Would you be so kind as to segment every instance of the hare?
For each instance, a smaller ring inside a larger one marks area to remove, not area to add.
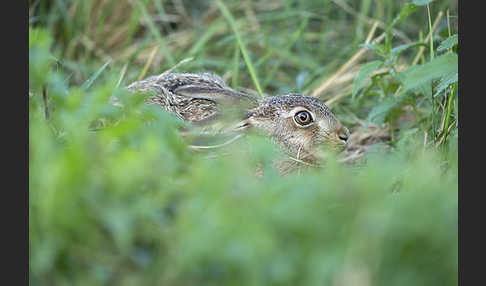
[[[271,137],[276,142],[291,156],[300,161],[311,163],[315,162],[319,157],[319,150],[324,146],[341,152],[346,146],[350,134],[348,130],[318,98],[296,94],[279,95],[262,98],[236,91],[228,87],[220,77],[214,74],[205,72],[197,74],[187,73],[172,73],[171,69],[158,76],[152,76],[142,80],[134,82],[126,88],[131,91],[149,92],[153,95],[147,99],[147,103],[158,105],[182,119],[197,125],[206,125],[225,112],[237,117],[237,123],[230,128],[235,131],[242,131],[250,129],[256,129]],[[243,113],[238,110],[233,107],[242,107]]]

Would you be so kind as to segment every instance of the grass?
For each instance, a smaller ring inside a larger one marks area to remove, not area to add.
[[[256,74],[243,42],[237,29],[236,24],[233,17],[221,0],[217,0],[217,3],[221,11],[224,16],[228,21],[233,31],[235,38],[236,36],[238,46],[242,54],[246,64],[249,72],[257,90],[259,95],[263,98],[262,90],[259,83],[258,78]]]
[[[29,1],[29,202],[30,284],[39,285],[457,285],[458,100],[457,75],[457,1],[411,1],[418,5],[393,1],[259,1],[122,1],[118,0],[74,1]],[[331,155],[322,167],[303,169],[281,178],[272,162],[280,157],[271,141],[252,133],[227,145],[227,138],[212,138],[210,144],[221,148],[204,149],[190,136],[184,136],[177,130],[191,127],[156,107],[143,104],[143,97],[128,93],[124,87],[141,77],[159,74],[191,56],[177,71],[193,72],[214,71],[235,89],[254,88],[261,97],[294,92],[320,97],[353,133],[344,157]],[[116,96],[123,108],[108,104]],[[257,165],[264,175],[255,176]]]

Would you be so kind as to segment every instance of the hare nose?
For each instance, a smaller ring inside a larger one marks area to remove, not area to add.
[[[347,142],[347,141],[349,137],[349,132],[347,128],[345,127],[341,127],[338,133],[338,135],[339,139],[345,142]]]
[[[347,142],[348,138],[349,137],[345,134],[341,134],[340,136],[339,134],[339,139],[340,139],[345,142]]]

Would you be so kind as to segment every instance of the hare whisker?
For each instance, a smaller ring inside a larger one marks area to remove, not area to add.
[[[299,163],[303,163],[302,164],[314,167],[321,167],[318,165],[312,164],[299,159],[295,158],[291,156],[287,156],[290,157],[288,158]]]
[[[303,149],[303,145],[302,143],[299,147],[297,154],[297,159],[300,159],[300,154],[302,147]]]
[[[202,146],[198,145],[189,145],[190,148],[195,149],[208,149],[219,148],[228,145],[232,143],[238,139],[244,136],[244,134],[239,134],[237,135],[231,139],[221,144],[215,145]]]

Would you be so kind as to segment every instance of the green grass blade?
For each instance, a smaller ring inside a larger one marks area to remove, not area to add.
[[[146,9],[144,4],[139,1],[137,1],[143,14],[152,33],[158,42],[161,48],[162,52],[166,58],[169,65],[171,66],[175,65],[175,61],[169,50],[166,42],[156,27]]]
[[[434,57],[434,48],[433,41],[434,43],[433,34],[431,19],[429,4],[427,4],[428,22],[430,34],[430,42],[429,40],[430,46],[430,59],[432,60]]]
[[[188,52],[188,56],[194,56],[206,47],[206,45],[214,34],[215,34],[220,27],[220,22],[218,21],[210,26],[204,33],[192,47]]]
[[[232,87],[235,89],[239,88],[238,87],[238,78],[240,59],[240,50],[238,46],[238,44],[235,44],[233,60],[233,68],[232,83]]]
[[[92,84],[99,76],[111,62],[113,60],[111,59],[110,59],[99,69],[87,80],[83,83],[82,88],[86,90],[87,89],[92,85]]]
[[[237,29],[235,21],[233,17],[227,8],[222,2],[221,0],[217,0],[216,4],[217,3],[223,15],[229,23],[233,31],[242,54],[249,71],[252,79],[259,94],[263,99],[263,93],[258,80],[257,76],[250,59],[248,55],[244,44]]]

